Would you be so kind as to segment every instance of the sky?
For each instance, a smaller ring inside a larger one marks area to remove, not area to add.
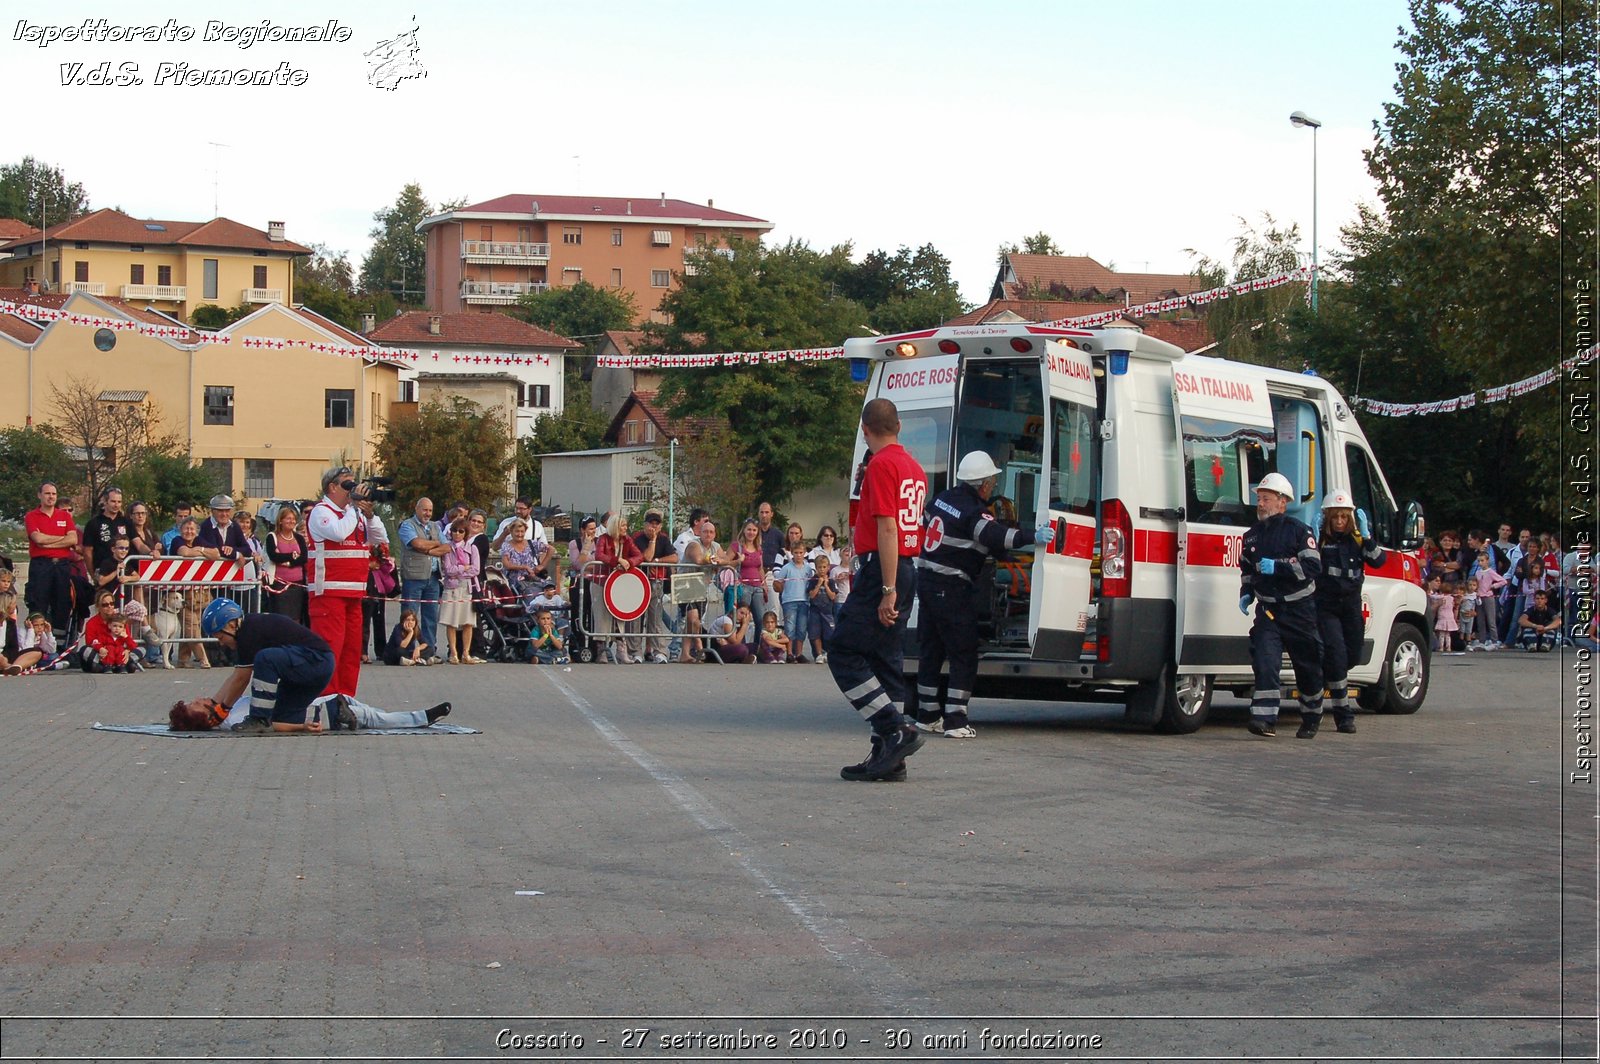
[[[965,300],[983,302],[994,279],[996,246],[1044,230],[1062,249],[1126,271],[1189,272],[1195,251],[1226,263],[1245,222],[1298,222],[1310,258],[1314,135],[1287,120],[1298,109],[1323,122],[1315,137],[1319,246],[1325,259],[1361,202],[1377,203],[1363,157],[1394,88],[1397,33],[1408,17],[1402,0],[1193,3],[1020,0],[992,8],[967,2],[866,0],[764,6],[718,0],[642,3],[346,3],[333,6],[347,41],[239,43],[240,28],[326,26],[330,5],[201,3],[110,4],[19,5],[0,24],[0,82],[9,101],[29,100],[30,120],[5,130],[0,163],[31,154],[85,185],[93,207],[116,206],[135,216],[200,221],[218,214],[258,227],[282,219],[290,239],[347,252],[358,269],[377,212],[415,181],[432,204],[464,196],[469,203],[511,193],[683,198],[775,222],[770,238],[867,251],[931,243],[948,257]],[[190,40],[47,40],[52,31],[89,21],[193,30]],[[193,70],[264,69],[301,84],[183,85],[181,63]],[[364,54],[415,30],[416,49],[405,81]],[[92,84],[100,67],[143,84]],[[230,28],[236,39],[205,41],[211,22]]]

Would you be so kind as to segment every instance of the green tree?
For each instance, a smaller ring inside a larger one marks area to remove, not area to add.
[[[631,330],[638,316],[632,293],[599,288],[585,280],[572,285],[555,287],[522,296],[513,312],[516,317],[582,343],[586,351],[593,352],[600,334],[608,330]]]
[[[230,309],[213,304],[201,304],[194,309],[190,316],[190,323],[199,329],[214,330],[223,328],[253,313],[257,308],[250,305],[240,305]]]
[[[850,380],[848,366],[838,360],[674,371],[665,372],[660,398],[675,417],[696,416],[723,419],[731,427],[740,452],[754,463],[760,495],[780,504],[796,491],[847,473],[864,388]],[[775,248],[737,241],[727,254],[700,255],[695,269],[662,303],[670,324],[645,326],[659,348],[675,352],[731,352],[834,346],[850,335],[862,335],[867,310],[859,303],[836,293],[828,278],[825,257],[802,243],[793,241]]]
[[[367,292],[388,294],[401,305],[419,306],[423,303],[425,274],[425,239],[416,227],[432,213],[419,185],[407,183],[392,206],[374,213],[375,226],[369,233],[374,242],[363,262],[361,270],[361,288]]]
[[[0,517],[19,521],[27,511],[37,506],[37,492],[41,482],[50,481],[57,483],[63,497],[69,497],[81,481],[81,476],[66,447],[48,427],[12,428],[0,430],[0,466],[7,474],[0,478]]]
[[[545,414],[536,419],[532,434],[518,440],[516,464],[518,494],[537,499],[542,498],[542,480],[539,455],[596,448],[601,445],[608,423],[603,413],[592,406],[588,400],[586,386],[574,392],[569,381],[563,410],[558,414]]]
[[[82,456],[78,480],[87,487],[91,497],[97,497],[104,486],[113,482],[125,470],[153,455],[178,453],[179,441],[175,434],[162,431],[163,414],[156,401],[121,401],[101,399],[104,393],[98,383],[84,377],[69,376],[61,384],[50,384],[53,429],[62,441]]]
[[[1411,0],[1410,27],[1401,31],[1395,100],[1386,105],[1368,161],[1384,208],[1365,212],[1343,234],[1348,253],[1336,263],[1349,283],[1322,286],[1320,317],[1297,311],[1288,323],[1322,371],[1371,398],[1402,402],[1438,399],[1503,384],[1557,364],[1578,313],[1564,269],[1595,275],[1597,124],[1592,96],[1597,14],[1593,0],[1551,4],[1538,0]],[[1501,403],[1426,419],[1365,417],[1363,422],[1397,489],[1420,496],[1436,526],[1525,515],[1558,518],[1560,389],[1552,387]]]
[[[124,489],[127,501],[142,499],[154,508],[160,516],[169,518],[178,502],[202,502],[218,491],[231,491],[232,485],[218,484],[210,471],[192,462],[185,454],[173,452],[148,454],[119,473],[120,486]]]
[[[482,409],[465,397],[451,396],[447,402],[435,399],[423,404],[416,415],[398,417],[385,424],[375,449],[377,463],[394,481],[393,487],[402,506],[420,497],[471,500],[486,507],[505,498],[513,469],[514,455],[504,408]]]
[[[997,250],[997,265],[1004,265],[1007,256],[1013,254],[1046,255],[1058,256],[1065,253],[1050,236],[1042,230],[1032,235],[1024,237],[1021,245],[1009,242],[1000,244]]]
[[[903,246],[894,254],[874,249],[858,265],[850,260],[850,244],[840,245],[823,257],[824,274],[834,285],[837,293],[861,303],[868,311],[867,324],[882,333],[895,333],[939,324],[962,313],[966,308],[950,272],[950,261],[930,243],[913,250]]]
[[[668,515],[668,528],[682,528],[690,507],[699,506],[710,511],[719,528],[728,532],[721,538],[728,542],[736,533],[737,521],[753,512],[755,500],[761,495],[754,463],[730,428],[714,422],[701,435],[682,438],[674,456],[665,448],[658,450],[648,462],[655,495],[651,502],[665,512],[670,497],[679,513]],[[676,485],[669,493],[668,486],[675,476]]]
[[[26,155],[20,163],[0,166],[0,216],[24,221],[34,226],[53,225],[79,217],[89,212],[89,198],[81,183],[68,181],[60,168],[48,165]]]
[[[1287,320],[1292,311],[1305,304],[1306,289],[1300,285],[1287,285],[1216,301],[1206,307],[1208,327],[1219,345],[1218,353],[1221,357],[1258,364],[1301,369],[1303,358],[1291,343]],[[1268,213],[1263,212],[1260,229],[1241,218],[1241,232],[1234,240],[1231,270],[1191,249],[1189,253],[1196,261],[1194,273],[1205,288],[1254,279],[1291,270],[1298,266],[1300,233],[1297,224],[1281,225]]]

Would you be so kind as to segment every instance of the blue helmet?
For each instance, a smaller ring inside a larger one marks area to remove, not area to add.
[[[205,607],[201,617],[200,624],[202,635],[206,638],[212,638],[231,622],[242,618],[244,614],[239,604],[231,599],[217,597]]]

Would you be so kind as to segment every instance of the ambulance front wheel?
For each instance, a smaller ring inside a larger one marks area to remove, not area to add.
[[[1377,684],[1361,689],[1357,702],[1362,708],[1385,714],[1413,714],[1420,708],[1425,697],[1429,680],[1429,657],[1428,646],[1419,630],[1411,624],[1399,623],[1392,628],[1382,673]]]
[[[1187,734],[1198,730],[1208,718],[1212,693],[1212,679],[1209,675],[1177,674],[1175,665],[1169,662],[1155,680],[1139,684],[1128,697],[1126,716],[1130,722],[1153,724],[1156,731],[1169,734]]]

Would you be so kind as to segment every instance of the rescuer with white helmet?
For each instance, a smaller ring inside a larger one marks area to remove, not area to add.
[[[1029,539],[1029,533],[999,523],[988,503],[1000,471],[988,453],[977,449],[962,457],[955,472],[956,485],[936,496],[923,518],[922,551],[916,561],[917,573],[919,653],[916,686],[907,696],[905,711],[920,730],[959,739],[976,737],[968,718],[968,705],[979,667],[978,596],[975,584],[986,558],[1008,552]],[[946,660],[950,663],[948,681],[941,677]]]
[[[1256,489],[1258,521],[1243,535],[1240,562],[1242,572],[1240,610],[1247,614],[1253,600],[1257,611],[1249,634],[1255,682],[1248,730],[1259,737],[1274,737],[1281,695],[1281,657],[1288,651],[1298,686],[1302,721],[1297,738],[1313,738],[1320,724],[1323,692],[1322,647],[1314,599],[1323,559],[1311,528],[1286,512],[1295,488],[1284,475],[1274,472],[1263,477]]]
[[[1316,582],[1315,600],[1323,651],[1322,662],[1330,710],[1340,733],[1356,732],[1355,713],[1349,702],[1348,671],[1351,664],[1359,664],[1363,656],[1362,590],[1366,566],[1381,567],[1387,559],[1387,553],[1373,538],[1366,513],[1357,509],[1351,492],[1341,489],[1330,492],[1323,501],[1320,546],[1323,569]]]

